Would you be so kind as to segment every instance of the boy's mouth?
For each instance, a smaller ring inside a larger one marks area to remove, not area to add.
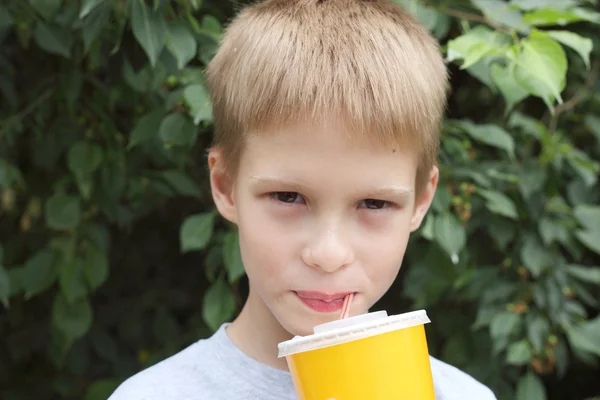
[[[327,293],[312,291],[297,291],[295,293],[299,300],[314,311],[325,313],[337,312],[341,311],[345,297],[352,292]]]

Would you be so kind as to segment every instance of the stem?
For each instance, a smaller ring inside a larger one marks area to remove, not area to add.
[[[481,15],[469,13],[464,12],[448,8],[449,7],[442,6],[438,10],[448,15],[459,19],[477,22],[483,23],[488,25],[492,27],[497,30],[510,34],[511,36],[515,33],[513,31],[502,26],[498,24],[486,17]]]
[[[36,109],[54,93],[55,89],[49,89],[43,93],[33,102],[23,110],[17,114],[7,120],[0,130],[0,138],[4,133],[15,121],[22,119],[32,113]]]
[[[592,65],[590,72],[585,82],[573,96],[568,100],[557,106],[554,113],[551,118],[549,125],[549,129],[551,133],[555,131],[557,127],[559,117],[563,113],[574,109],[577,105],[583,101],[598,79],[600,72],[600,60],[595,60]]]

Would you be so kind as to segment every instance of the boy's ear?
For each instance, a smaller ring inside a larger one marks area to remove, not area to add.
[[[416,198],[415,206],[411,220],[410,226],[411,232],[416,231],[420,226],[431,205],[436,191],[439,178],[439,171],[438,167],[434,165],[432,169],[428,180],[417,199]]]
[[[210,149],[208,156],[208,163],[210,174],[210,183],[213,200],[219,212],[224,218],[233,223],[237,223],[237,212],[233,194],[234,182],[227,170],[224,158],[221,150],[217,149]]]

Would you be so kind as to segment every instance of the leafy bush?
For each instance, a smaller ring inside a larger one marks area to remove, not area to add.
[[[0,319],[0,391],[2,399],[105,399],[121,380],[206,335],[238,312],[247,289],[235,231],[218,217],[211,202],[203,153],[211,139],[212,113],[203,79],[203,68],[214,53],[224,24],[241,4],[176,0],[19,0],[0,3],[0,241],[0,300],[4,306]],[[600,187],[598,183],[600,150],[600,15],[589,0],[460,0],[436,1],[398,0],[439,38],[450,67],[452,89],[440,158],[441,182],[430,215],[413,239],[400,278],[378,306],[397,313],[410,308],[426,308],[432,319],[428,332],[432,354],[460,367],[492,387],[500,399],[584,399],[600,393],[597,377],[600,352]]]

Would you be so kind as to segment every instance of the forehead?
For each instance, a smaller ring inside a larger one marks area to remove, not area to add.
[[[332,180],[344,181],[348,183],[361,180],[386,180],[388,184],[413,185],[417,166],[415,156],[409,146],[382,144],[370,139],[368,135],[354,132],[339,122],[333,120],[326,123],[301,123],[261,132],[249,133],[240,160],[240,171],[253,175],[260,174],[275,174],[323,181]]]

